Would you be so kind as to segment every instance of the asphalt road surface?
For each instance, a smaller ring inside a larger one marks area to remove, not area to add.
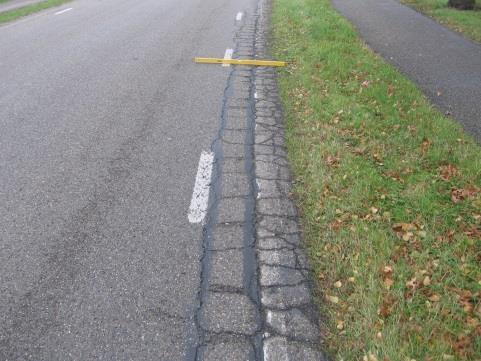
[[[466,131],[472,134],[477,141],[481,144],[481,46],[444,27],[433,20],[401,4],[395,0],[333,0],[333,5],[352,22],[369,46],[398,68],[418,85],[433,103],[460,122]]]
[[[78,0],[0,27],[0,360],[91,360],[95,359],[128,360],[182,360],[186,358],[200,276],[202,225],[189,222],[187,216],[201,152],[209,149],[218,128],[223,95],[229,68],[213,65],[196,65],[191,61],[194,56],[222,56],[230,46],[238,11],[252,12],[257,3],[252,0]]]

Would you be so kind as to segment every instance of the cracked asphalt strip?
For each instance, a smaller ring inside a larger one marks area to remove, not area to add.
[[[289,197],[290,177],[284,144],[284,133],[280,101],[277,90],[275,69],[269,68],[255,68],[236,66],[231,68],[224,96],[220,128],[211,150],[214,155],[214,172],[211,186],[210,205],[204,230],[202,268],[196,315],[196,334],[190,347],[189,358],[193,360],[263,360],[267,361],[288,360],[325,360],[319,348],[320,335],[317,310],[311,301],[308,266],[302,249],[296,209]],[[269,0],[260,0],[256,14],[245,14],[235,36],[233,58],[266,58],[266,30],[269,11]]]

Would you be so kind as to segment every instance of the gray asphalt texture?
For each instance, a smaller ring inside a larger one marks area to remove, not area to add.
[[[446,28],[427,17],[393,0],[332,0],[333,6],[352,22],[368,45],[399,69],[419,86],[431,101],[443,111],[458,120],[467,132],[473,135],[476,140],[481,144],[481,46]]]
[[[141,0],[79,0],[0,27],[0,360],[184,360],[190,340],[200,276],[202,226],[188,223],[187,214],[201,151],[209,149],[218,129],[223,95],[230,68],[193,64],[193,56],[222,57],[226,48],[230,47],[237,11],[251,11],[255,3],[250,0]],[[72,11],[56,16],[54,12],[73,6]]]

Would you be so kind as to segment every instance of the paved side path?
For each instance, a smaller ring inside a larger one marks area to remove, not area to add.
[[[379,53],[419,85],[431,101],[445,112],[449,113],[462,124],[465,129],[481,143],[481,45],[472,42],[440,25],[431,19],[393,0],[332,0],[334,7],[349,19],[357,28],[360,34],[372,49]]]

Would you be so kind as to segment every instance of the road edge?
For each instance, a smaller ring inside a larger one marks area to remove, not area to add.
[[[259,67],[254,70],[254,112],[255,116],[254,147],[255,176],[257,185],[256,208],[256,250],[259,267],[259,283],[264,320],[263,349],[264,360],[327,360],[320,347],[321,340],[318,309],[314,303],[311,294],[312,286],[308,262],[304,252],[297,210],[290,193],[292,183],[284,140],[284,121],[281,102],[278,92],[276,69]],[[269,20],[271,12],[271,0],[260,0],[258,12],[254,57],[261,59],[268,58],[268,46]]]

